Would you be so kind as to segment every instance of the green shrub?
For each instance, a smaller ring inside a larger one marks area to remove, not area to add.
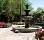
[[[11,27],[13,25],[10,23],[6,23],[5,26],[7,27]]]
[[[17,25],[23,25],[25,23],[23,22],[16,22]]]

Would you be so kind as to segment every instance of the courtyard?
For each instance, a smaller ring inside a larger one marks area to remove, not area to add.
[[[0,28],[0,40],[35,40],[35,32],[29,33],[14,33],[12,30],[11,32],[12,28],[12,27],[8,28]]]
[[[43,7],[44,3],[44,0],[0,0],[0,40],[44,40],[44,5]]]

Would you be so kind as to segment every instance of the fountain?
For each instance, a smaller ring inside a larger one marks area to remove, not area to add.
[[[32,17],[29,13],[30,11],[28,8],[29,5],[28,4],[24,5],[26,6],[26,10],[24,10],[26,13],[24,17],[25,24],[25,28],[29,28],[30,24],[30,19],[31,21]]]
[[[28,33],[33,32],[37,29],[42,29],[40,28],[35,28],[32,26],[31,28],[30,25],[31,22],[30,22],[33,17],[31,16],[29,12],[31,11],[28,9],[28,6],[30,5],[26,4],[28,5],[24,5],[26,6],[26,10],[23,10],[26,12],[25,15],[24,14],[22,20],[24,20],[25,24],[26,25],[13,25],[13,27],[12,31],[16,33]]]
[[[25,24],[25,26],[22,25],[23,26],[20,25],[18,25],[22,27],[20,28],[21,27],[17,27],[15,28],[14,26],[12,30],[16,33],[20,33],[18,32],[24,33],[28,33],[33,31],[31,30],[35,31],[34,30],[29,28],[30,26],[30,21],[32,18],[33,17],[29,14],[30,10],[28,8],[29,5],[27,4],[28,5],[24,5],[26,6],[26,10],[23,10],[26,12],[25,15],[24,15],[22,20],[24,20]],[[17,25],[16,24],[16,26],[17,26]]]

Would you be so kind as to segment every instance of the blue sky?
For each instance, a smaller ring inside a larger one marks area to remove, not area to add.
[[[30,0],[28,1],[32,3],[32,7],[34,8],[35,11],[38,7],[40,7],[44,8],[44,0]]]

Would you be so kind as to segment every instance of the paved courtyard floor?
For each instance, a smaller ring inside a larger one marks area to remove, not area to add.
[[[30,33],[15,33],[11,31],[13,29],[11,28],[0,28],[0,40],[35,40],[34,35],[35,37],[35,33],[34,32]]]

